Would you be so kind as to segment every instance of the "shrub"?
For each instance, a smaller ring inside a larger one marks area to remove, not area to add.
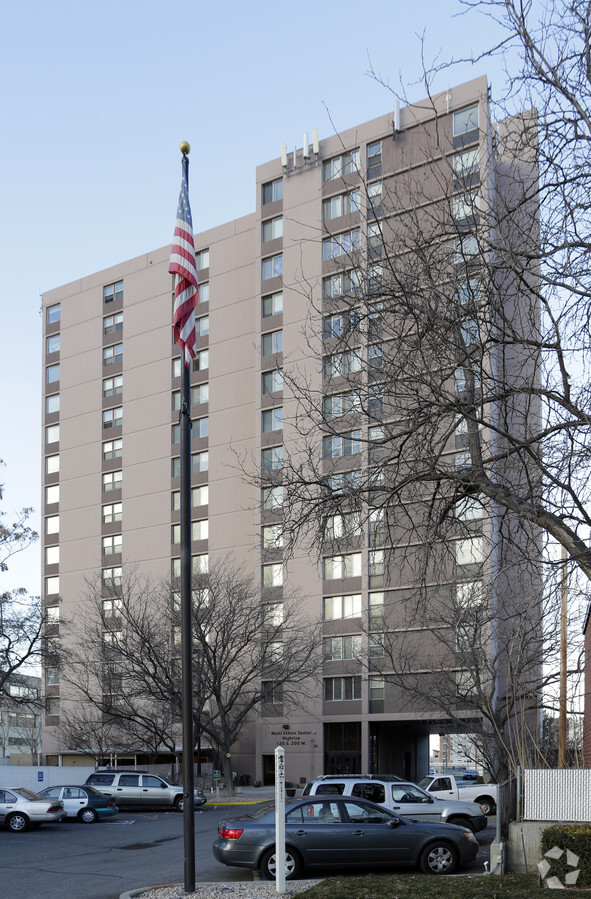
[[[591,824],[584,824],[557,824],[549,826],[543,831],[541,841],[541,852],[543,856],[551,849],[556,846],[565,851],[559,859],[547,859],[551,864],[551,874],[557,876],[564,885],[566,873],[573,868],[567,864],[566,849],[578,856],[578,868],[580,872],[576,884],[577,888],[591,888]]]

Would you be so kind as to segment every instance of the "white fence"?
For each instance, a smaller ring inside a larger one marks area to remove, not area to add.
[[[88,776],[95,770],[94,766],[0,766],[0,787],[5,788],[25,787],[36,792],[55,785],[70,784],[83,784]]]
[[[523,807],[522,814],[523,820],[537,821],[586,822],[591,821],[591,769],[524,769],[522,773],[523,779]]]

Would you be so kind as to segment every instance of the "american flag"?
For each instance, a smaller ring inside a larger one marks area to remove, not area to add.
[[[191,214],[188,191],[188,159],[183,155],[182,166],[182,180],[169,267],[169,272],[175,276],[174,285],[174,309],[173,322],[175,339],[183,352],[186,367],[190,365],[190,359],[196,355],[195,307],[198,301],[198,286]]]

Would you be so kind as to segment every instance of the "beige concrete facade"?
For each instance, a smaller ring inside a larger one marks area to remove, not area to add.
[[[107,568],[136,565],[140,572],[168,578],[176,549],[171,546],[171,524],[179,520],[171,508],[171,492],[180,486],[170,466],[179,449],[171,443],[171,427],[178,419],[170,398],[180,385],[173,366],[179,355],[171,336],[172,304],[168,246],[44,294],[44,339],[60,334],[59,350],[44,354],[45,369],[59,363],[59,380],[45,381],[44,397],[59,395],[59,412],[45,413],[46,426],[59,424],[59,442],[43,434],[44,488],[59,484],[59,504],[45,505],[44,548],[59,546],[59,562],[45,565],[44,600],[47,606],[60,605],[60,617],[75,618],[85,578]],[[363,184],[359,172],[323,182],[323,162],[358,147],[363,169],[368,143],[382,141],[382,177],[394,178],[402,163],[422,162],[425,139],[437,108],[439,127],[449,131],[452,112],[476,103],[487,120],[487,82],[483,77],[426,102],[400,110],[401,138],[393,139],[393,113],[320,141],[318,157],[310,147],[307,161],[298,150],[295,169],[291,153],[285,172],[280,157],[257,168],[257,207],[255,213],[195,235],[196,251],[209,250],[209,266],[199,272],[201,284],[209,284],[209,300],[199,304],[197,317],[209,317],[208,334],[198,337],[198,349],[209,351],[208,365],[192,373],[192,384],[209,384],[209,402],[192,408],[192,417],[209,416],[209,436],[193,439],[192,452],[209,452],[208,469],[193,475],[193,483],[209,485],[209,504],[193,514],[209,520],[209,538],[192,549],[219,558],[230,555],[259,579],[262,560],[260,495],[244,478],[236,460],[259,460],[262,448],[290,442],[296,400],[284,390],[284,430],[261,435],[261,410],[280,403],[281,396],[261,395],[261,372],[277,367],[299,366],[321,390],[320,362],[312,360],[303,333],[321,297],[323,275],[338,270],[334,260],[322,261],[323,199]],[[378,743],[381,769],[418,777],[428,770],[428,734],[440,728],[429,715],[411,710],[391,695],[370,710],[366,675],[360,699],[324,702],[319,688],[317,700],[287,717],[257,718],[234,751],[236,770],[268,783],[274,748],[285,745],[288,779],[298,783],[333,767],[368,772],[372,765],[371,742]],[[364,609],[368,601],[367,546],[362,546],[361,576],[323,584],[321,566],[302,549],[285,562],[285,585],[298,590],[313,620],[322,618],[322,596],[361,594]],[[44,754],[51,758],[68,751],[60,733],[59,715],[45,715]],[[283,353],[262,356],[262,335],[283,330]],[[101,524],[101,507],[111,502],[122,502],[121,526]],[[283,312],[261,317],[262,298],[283,292]],[[104,535],[121,534],[123,552],[104,556],[101,550]],[[282,216],[283,234],[262,242],[262,223]],[[263,260],[281,256],[283,274],[263,279]],[[104,428],[103,411],[121,407],[123,424]],[[263,186],[276,181],[282,188],[282,198],[263,203]],[[325,621],[325,634],[350,633],[350,621]],[[123,377],[122,393],[104,397],[104,381]],[[363,212],[342,216],[343,230],[352,222],[363,228]],[[59,684],[45,685],[46,697],[59,698]],[[108,317],[124,316],[105,334]],[[346,669],[333,661],[332,676]],[[119,284],[112,294],[104,289]]]

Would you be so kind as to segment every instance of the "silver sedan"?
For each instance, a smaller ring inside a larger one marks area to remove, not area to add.
[[[36,827],[44,823],[51,823],[60,822],[65,819],[66,815],[63,802],[47,799],[32,791],[21,787],[0,790],[0,823],[4,823],[14,832],[23,832],[28,830],[31,826]]]

